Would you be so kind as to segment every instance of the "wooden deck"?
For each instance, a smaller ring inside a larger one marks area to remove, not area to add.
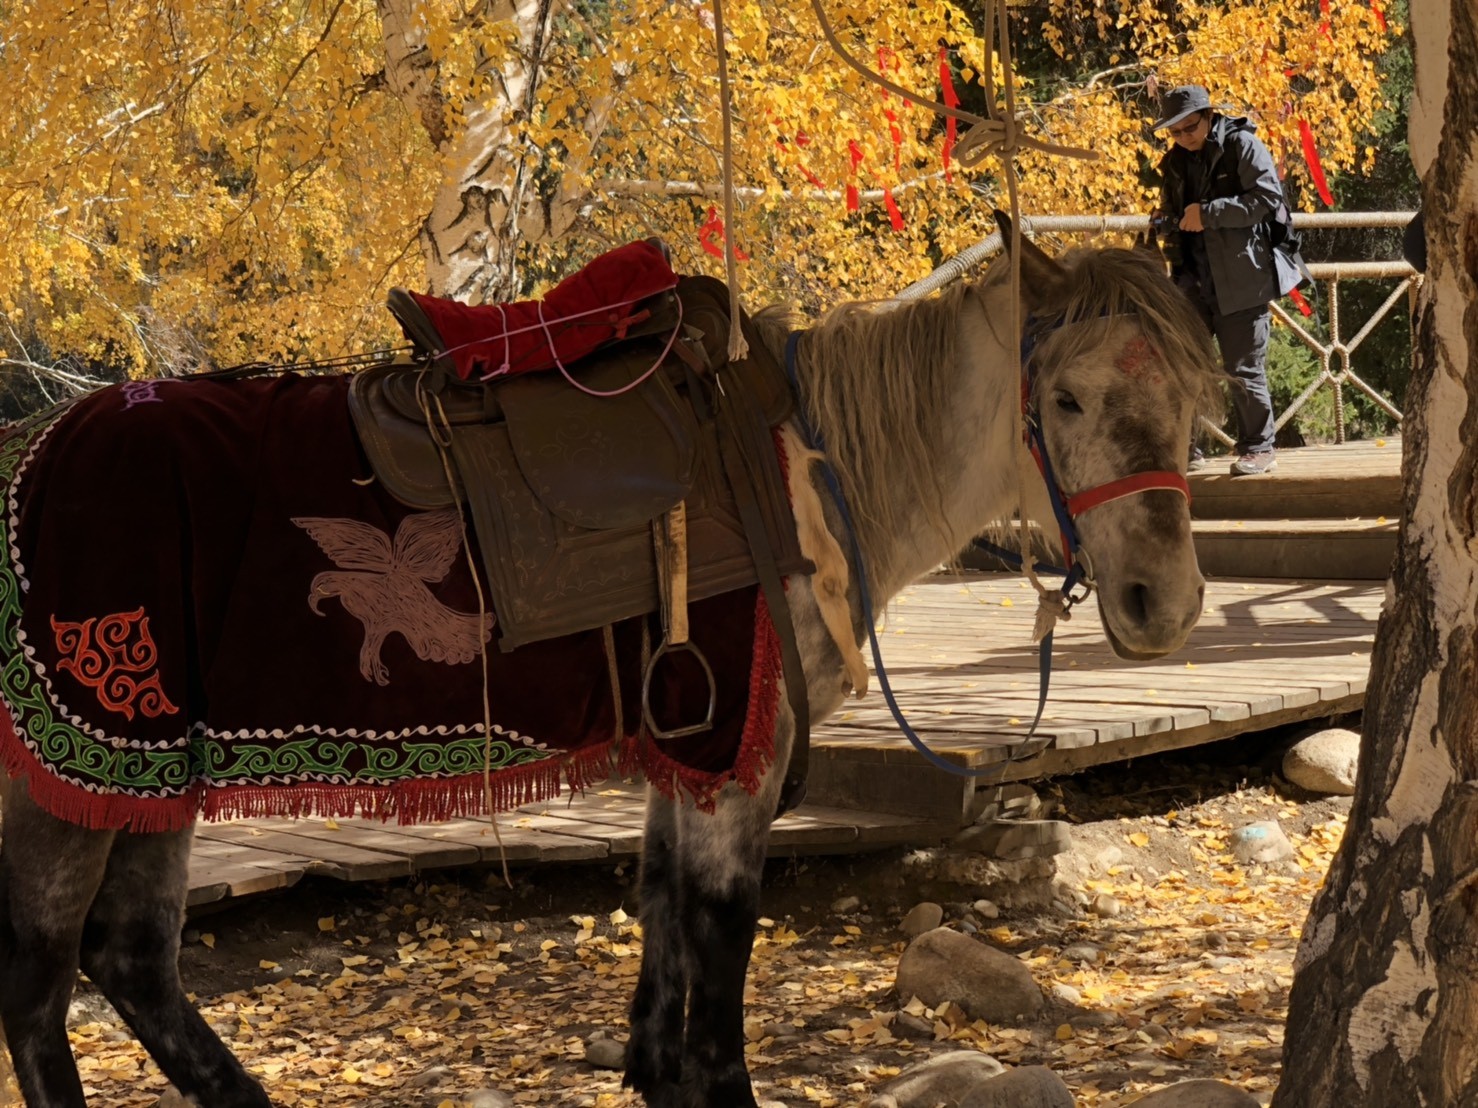
[[[908,590],[892,608],[881,634],[889,676],[911,723],[941,754],[963,766],[998,768],[986,784],[1027,779],[1360,708],[1382,587],[1372,582],[1212,581],[1204,617],[1184,649],[1159,663],[1127,663],[1114,659],[1103,639],[1092,599],[1058,630],[1051,696],[1039,735],[1051,736],[1051,747],[1024,762],[1007,761],[1036,708],[1038,658],[1029,638],[1036,596],[1018,576],[969,573],[934,576]],[[854,852],[890,844],[936,842],[966,819],[978,785],[928,766],[899,733],[875,687],[865,700],[849,704],[814,735],[812,803],[776,823],[771,846],[774,854]],[[310,873],[350,881],[405,876],[436,868],[498,862],[500,845],[487,822],[467,820],[409,828],[358,820],[239,820],[201,826],[192,860],[190,903],[199,905],[292,885]],[[640,847],[642,792],[634,783],[612,782],[611,787],[519,810],[499,818],[503,849],[512,865],[560,861],[617,861],[636,857]]]

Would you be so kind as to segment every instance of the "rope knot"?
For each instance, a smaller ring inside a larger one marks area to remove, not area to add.
[[[1058,621],[1068,621],[1072,618],[1071,603],[1060,589],[1039,591],[1039,601],[1035,616],[1032,640],[1036,644],[1053,632]]]

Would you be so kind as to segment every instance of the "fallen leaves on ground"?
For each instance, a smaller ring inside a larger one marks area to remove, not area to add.
[[[1276,1083],[1293,954],[1307,910],[1344,830],[1338,815],[1291,836],[1297,856],[1280,867],[1243,867],[1226,845],[1235,826],[1298,811],[1267,790],[1249,790],[1177,812],[1122,821],[1123,860],[1082,885],[1083,899],[1109,893],[1122,907],[1114,918],[1045,916],[996,920],[980,937],[1020,956],[1046,992],[1065,985],[1077,1006],[1057,1001],[1037,1026],[1008,1028],[971,1020],[954,1004],[932,1009],[892,991],[903,943],[895,924],[907,907],[870,900],[863,911],[837,916],[828,907],[848,891],[846,867],[897,862],[815,862],[816,884],[790,918],[761,920],[746,991],[745,1051],[761,1097],[792,1105],[855,1106],[903,1069],[942,1049],[977,1048],[1010,1065],[1047,1064],[1068,1082],[1083,1108],[1116,1108],[1147,1089],[1190,1077],[1212,1077],[1264,1094]],[[282,952],[240,967],[255,985],[200,1000],[202,1013],[283,1107],[459,1105],[476,1089],[498,1089],[518,1104],[587,1108],[632,1108],[640,1102],[620,1088],[620,1074],[584,1063],[584,1042],[599,1028],[622,1040],[642,952],[642,927],[623,907],[591,904],[589,913],[490,922],[481,888],[443,884],[415,888],[387,885],[378,911],[326,915],[283,937]],[[93,1023],[71,1033],[90,1103],[104,1108],[145,1108],[155,1103],[166,1083],[121,1024]],[[1187,863],[1157,874],[1150,860],[1166,858],[1171,843]],[[1061,952],[1074,943],[1092,943],[1092,959],[1068,961]],[[223,925],[207,959],[233,958]]]

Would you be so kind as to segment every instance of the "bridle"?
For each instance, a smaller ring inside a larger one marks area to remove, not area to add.
[[[1063,490],[1052,466],[1035,396],[1036,375],[1033,355],[1040,340],[1071,321],[1063,319],[1040,327],[1036,318],[1028,316],[1021,341],[1020,362],[1022,368],[1021,405],[1024,444],[1035,462],[1047,490],[1059,531],[1063,553],[1065,578],[1061,589],[1065,610],[1085,599],[1094,586],[1091,558],[1081,544],[1075,522],[1077,518],[1092,509],[1123,498],[1154,490],[1179,491],[1190,503],[1191,493],[1185,476],[1174,470],[1150,470],[1133,473],[1069,494]],[[1081,583],[1084,591],[1075,594],[1072,589]]]
[[[1073,606],[1092,593],[1091,560],[1079,541],[1074,520],[1085,512],[1118,499],[1156,489],[1178,491],[1190,501],[1189,483],[1176,471],[1141,471],[1068,495],[1062,490],[1053,470],[1034,399],[1035,380],[1032,356],[1039,339],[1067,323],[1062,320],[1045,327],[1035,327],[1029,316],[1021,339],[1021,398],[1025,444],[1036,463],[1047,488],[1061,536],[1065,561],[1065,580],[1060,590],[1063,619]],[[873,656],[875,674],[886,702],[902,733],[927,761],[950,774],[972,778],[1003,775],[1006,768],[1029,755],[1052,740],[1032,739],[1040,722],[1048,693],[1053,635],[1049,626],[1039,642],[1039,694],[1036,714],[1022,744],[1008,756],[1005,765],[980,769],[956,765],[930,749],[907,721],[889,681],[878,640],[866,568],[848,505],[819,430],[811,425],[802,404],[797,403],[796,418],[803,440],[820,455],[818,465],[846,529],[863,620]],[[801,398],[797,367],[797,353],[802,331],[793,331],[785,344],[784,364],[794,397]],[[1020,564],[1022,557],[977,537],[972,544],[1009,563]],[[1064,572],[1050,567],[1038,567],[1039,571]],[[1081,583],[1081,594],[1072,592]]]

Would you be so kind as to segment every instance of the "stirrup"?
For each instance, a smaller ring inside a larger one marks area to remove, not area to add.
[[[648,660],[642,683],[642,708],[643,720],[654,738],[664,740],[686,737],[712,729],[716,706],[716,682],[713,672],[702,651],[690,641],[670,645],[665,639]],[[651,711],[650,700],[650,685],[657,662],[666,654],[679,650],[687,651],[696,657],[704,672],[709,688],[709,702],[706,717],[702,722],[666,730],[658,726]]]

